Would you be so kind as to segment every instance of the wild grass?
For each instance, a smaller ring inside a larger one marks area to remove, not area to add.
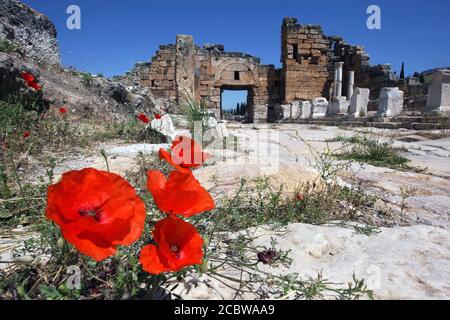
[[[17,46],[12,42],[4,38],[0,38],[0,52],[2,52],[9,53],[14,52],[17,50]]]
[[[191,133],[194,133],[194,130],[198,130],[201,129],[201,133],[206,129],[208,120],[210,116],[206,105],[203,101],[199,102],[193,97],[187,96],[179,106],[179,110],[182,114],[186,116],[189,126]],[[196,128],[197,125],[199,128]]]
[[[81,75],[82,79],[82,83],[83,83],[85,87],[89,88],[91,87],[94,80],[93,74],[89,73],[82,72]]]
[[[337,137],[336,140],[348,143],[342,148],[340,152],[335,154],[338,159],[345,160],[350,160],[367,163],[375,166],[384,167],[408,169],[407,163],[410,161],[408,159],[400,155],[400,149],[394,147],[394,140],[390,138],[385,139],[375,135],[365,136],[356,135],[352,137]]]

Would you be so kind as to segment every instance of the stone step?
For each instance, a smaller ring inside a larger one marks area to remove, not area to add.
[[[450,117],[431,116],[424,116],[422,122],[425,123],[438,123],[449,124],[450,122]]]
[[[369,127],[384,129],[398,129],[403,128],[404,124],[403,123],[385,122],[371,122],[366,125]]]
[[[403,115],[408,116],[422,116],[422,113],[419,111],[405,111],[404,110]]]
[[[421,130],[443,130],[450,129],[450,123],[433,123],[411,122],[393,122],[371,121],[372,122],[364,121],[337,121],[334,119],[327,118],[325,119],[301,119],[297,120],[283,123],[293,123],[314,125],[321,126],[334,126],[357,127],[369,127],[383,129],[398,129]]]
[[[418,130],[443,130],[450,129],[450,123],[444,124],[446,123],[413,123],[413,129]]]
[[[421,116],[399,116],[391,119],[391,122],[400,122],[404,123],[415,122],[422,122],[423,117]]]

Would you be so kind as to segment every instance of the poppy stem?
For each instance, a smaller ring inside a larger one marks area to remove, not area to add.
[[[101,154],[104,159],[106,163],[107,171],[110,172],[109,162],[108,161],[108,157],[105,150],[101,150]]]
[[[17,168],[15,164],[11,150],[9,150],[8,154],[10,162],[11,162],[12,168],[13,173],[19,188],[20,193],[22,198],[26,198],[23,189],[20,179],[19,174],[18,176]]]

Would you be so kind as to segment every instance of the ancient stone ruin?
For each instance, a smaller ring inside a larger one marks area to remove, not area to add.
[[[297,23],[297,18],[284,18],[281,29],[281,68],[277,68],[273,65],[263,65],[259,58],[244,53],[226,52],[223,45],[206,44],[202,47],[195,45],[193,37],[188,35],[177,35],[175,44],[162,45],[150,62],[137,64],[135,69],[127,75],[140,84],[148,87],[156,98],[165,98],[179,103],[187,97],[192,97],[205,103],[217,119],[223,118],[221,95],[223,90],[248,90],[247,107],[247,122],[269,122],[279,120],[338,118],[352,119],[368,117],[370,111],[376,119],[402,115],[404,96],[412,96],[411,91],[404,79],[399,79],[391,70],[389,65],[370,65],[369,57],[362,47],[348,44],[339,37],[325,35],[320,25],[304,25]],[[439,95],[438,90],[449,90],[449,88],[436,83],[433,87],[433,96]],[[429,103],[431,109],[446,110],[445,106],[439,109],[438,103],[433,100]],[[377,110],[370,110],[370,106],[375,104]],[[444,100],[448,94],[443,93]]]

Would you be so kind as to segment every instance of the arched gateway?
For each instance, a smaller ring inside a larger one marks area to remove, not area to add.
[[[268,112],[276,110],[275,106],[282,104],[294,104],[298,102],[323,97],[330,101],[341,91],[351,92],[352,87],[370,88],[371,98],[377,98],[382,86],[397,86],[390,79],[391,70],[385,66],[371,66],[367,55],[361,46],[348,45],[341,37],[331,37],[324,34],[320,25],[300,25],[295,18],[284,18],[281,30],[281,68],[276,68],[272,65],[261,65],[259,58],[239,52],[226,52],[223,45],[206,44],[202,47],[195,45],[191,35],[177,35],[175,44],[161,46],[150,63],[139,63],[130,74],[143,85],[148,87],[156,98],[162,97],[179,102],[187,94],[205,102],[208,107],[219,119],[222,115],[221,108],[221,93],[225,90],[244,90],[248,91],[247,112],[248,120],[252,122],[267,122],[270,114],[277,116],[277,112]],[[352,74],[351,83],[346,76],[336,77],[335,64],[342,65],[340,75]]]

